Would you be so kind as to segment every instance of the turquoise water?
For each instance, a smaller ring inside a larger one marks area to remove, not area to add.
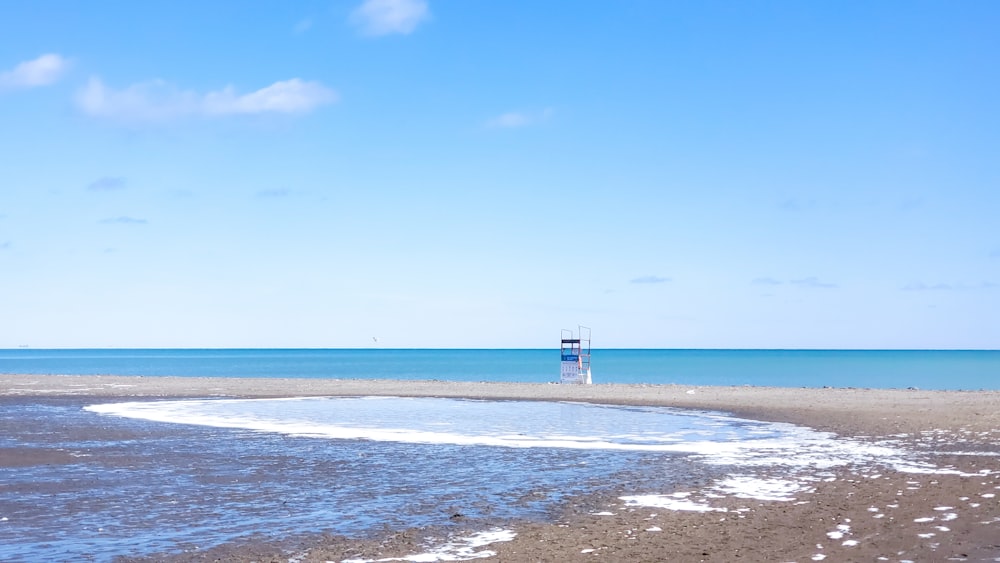
[[[96,374],[163,376],[268,377],[383,379],[428,379],[454,381],[554,382],[559,375],[559,350],[553,349],[57,349],[0,349],[0,373],[91,375]],[[704,350],[610,349],[593,351],[593,375],[595,383],[672,383],[692,385],[737,385],[807,387],[919,388],[957,390],[1000,389],[1000,351],[852,350]]]

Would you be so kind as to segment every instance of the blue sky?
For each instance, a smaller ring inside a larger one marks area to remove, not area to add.
[[[38,0],[0,5],[0,347],[368,347],[465,347],[552,347],[562,327],[591,326],[596,347],[765,348],[999,348],[1000,336],[1000,4],[992,1],[772,2],[349,0],[286,2],[82,2]]]

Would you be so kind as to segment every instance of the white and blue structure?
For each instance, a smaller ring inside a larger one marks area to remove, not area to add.
[[[561,360],[560,383],[579,384],[591,384],[591,330],[587,327],[579,326],[576,334],[571,330],[562,328],[561,345]]]

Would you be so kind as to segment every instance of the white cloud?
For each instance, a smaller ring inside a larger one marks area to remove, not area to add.
[[[0,90],[20,88],[29,88],[51,84],[57,81],[70,64],[66,59],[57,54],[45,54],[33,60],[22,62],[9,71],[0,73]]]
[[[91,77],[86,86],[79,91],[76,98],[77,104],[87,115],[132,121],[160,121],[189,116],[217,116],[271,113],[298,114],[306,113],[322,105],[335,102],[337,98],[336,92],[317,82],[294,79],[278,82],[250,93],[239,95],[231,85],[223,89],[202,94],[189,90],[182,90],[164,80],[155,80],[131,85],[124,89],[118,90],[107,87],[98,77]]]
[[[486,127],[497,129],[509,129],[525,127],[547,121],[551,116],[553,112],[552,108],[547,108],[541,111],[535,112],[512,111],[501,114],[486,121]]]
[[[317,82],[309,82],[298,79],[277,82],[249,94],[237,95],[231,86],[219,92],[211,92],[205,95],[203,106],[206,113],[215,115],[238,114],[251,114],[271,112],[282,113],[306,113],[320,105],[337,101],[336,93]]]
[[[122,90],[114,90],[106,87],[98,77],[91,77],[86,85],[77,93],[76,102],[85,113],[92,116],[148,121],[163,120],[197,112],[198,96],[193,92],[181,91],[174,86],[162,80],[155,80],[132,85]]]
[[[408,34],[414,31],[418,25],[430,18],[430,12],[426,0],[365,0],[351,15],[351,22],[367,35],[378,36],[393,34]]]

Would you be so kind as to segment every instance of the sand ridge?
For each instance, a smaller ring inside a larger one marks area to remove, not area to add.
[[[649,384],[615,384],[567,385],[536,383],[377,380],[347,379],[144,377],[140,376],[0,375],[0,395],[91,395],[97,397],[260,397],[381,395],[474,398],[500,400],[547,400],[582,401],[610,404],[650,405],[723,411],[754,419],[795,423],[848,435],[886,435],[938,429],[984,431],[1000,428],[1000,391],[931,391],[908,389],[728,387]]]

